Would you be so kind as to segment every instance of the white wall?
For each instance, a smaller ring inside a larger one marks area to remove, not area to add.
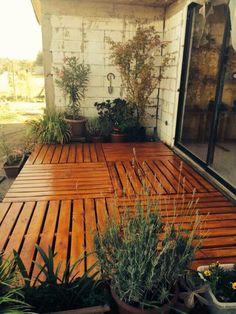
[[[180,86],[183,53],[185,36],[185,32],[187,12],[187,4],[184,0],[183,3],[171,5],[167,10],[165,15],[164,34],[164,40],[170,42],[163,54],[168,53],[175,59],[165,71],[165,78],[161,83],[158,124],[158,134],[161,140],[171,146],[173,146],[175,134],[177,114],[179,94],[178,90]]]
[[[157,31],[163,36],[163,24],[164,10],[161,8],[145,7],[141,6],[117,5],[105,3],[96,3],[67,0],[56,0],[46,1],[42,0],[42,7],[43,13],[42,24],[44,45],[43,46],[45,59],[45,71],[47,91],[47,102],[49,106],[54,105],[59,108],[64,108],[65,104],[65,99],[62,92],[55,84],[55,72],[54,67],[60,68],[62,66],[64,57],[72,56],[76,56],[86,63],[90,65],[91,71],[86,99],[82,105],[82,112],[86,117],[98,114],[93,103],[103,101],[107,99],[125,96],[121,92],[121,80],[117,68],[113,66],[109,57],[110,53],[109,44],[106,42],[108,37],[116,41],[126,41],[134,35],[137,26],[136,19],[142,20],[154,26]],[[108,92],[109,83],[106,76],[110,72],[114,73],[116,77],[113,83],[114,91],[111,96]],[[156,106],[156,91],[150,101],[152,106]],[[148,125],[155,126],[155,120],[149,120]],[[155,111],[151,108],[149,111]]]

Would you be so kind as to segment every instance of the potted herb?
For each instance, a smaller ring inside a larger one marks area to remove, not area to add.
[[[152,201],[148,197],[145,202],[137,201],[135,208],[126,210],[119,223],[112,220],[108,221],[105,231],[101,234],[97,233],[94,240],[96,252],[104,278],[110,281],[111,290],[114,299],[117,304],[120,314],[143,313],[168,313],[171,307],[173,307],[178,297],[178,292],[177,283],[184,274],[186,269],[191,263],[200,244],[200,239],[196,240],[199,218],[195,216],[191,231],[185,230],[179,225],[174,224],[174,219],[169,223],[164,224],[158,210],[158,206],[157,201]]]
[[[108,126],[106,127],[110,132],[111,142],[125,142],[127,138],[127,133],[137,125],[137,121],[136,108],[125,100],[118,98],[113,100],[107,100],[101,103],[95,103],[95,107],[97,108],[100,122],[102,126],[103,125]]]
[[[85,135],[85,130],[86,118],[81,115],[81,103],[84,98],[88,82],[88,78],[90,71],[90,67],[79,62],[79,59],[76,57],[65,58],[65,63],[61,70],[56,69],[56,73],[58,77],[56,80],[56,84],[60,87],[68,98],[68,104],[66,112],[66,116],[67,120],[71,127],[72,137],[73,140],[79,139]]]
[[[102,125],[101,121],[96,117],[92,118],[87,121],[86,128],[88,134],[89,140],[93,142],[94,143],[100,143],[104,142],[104,128]]]
[[[219,264],[218,262],[207,266],[201,266],[198,268],[199,274],[203,281],[209,283],[210,287],[208,291],[205,294],[206,299],[208,300],[210,313],[217,314],[231,314],[236,313],[236,264]]]
[[[15,260],[10,258],[6,258],[0,253],[0,313],[6,314],[9,313],[15,314],[32,313],[29,305],[25,302],[23,293],[22,288],[18,286],[19,282],[15,271]]]
[[[44,144],[60,143],[62,144],[70,141],[71,135],[70,127],[66,121],[63,113],[55,111],[45,110],[43,117],[38,120],[31,120],[27,122],[29,127],[28,131],[31,137],[37,142]]]
[[[79,258],[73,265],[67,264],[63,270],[62,265],[62,261],[55,265],[55,255],[50,246],[48,249],[48,253],[44,252],[39,246],[36,246],[37,250],[40,255],[42,260],[42,264],[37,264],[39,271],[38,275],[34,278],[31,279],[18,253],[14,251],[16,263],[23,278],[24,284],[22,289],[26,300],[37,313],[55,313],[79,314],[96,313],[101,314],[109,311],[111,309],[106,304],[107,299],[106,290],[102,282],[95,279],[99,273],[95,271],[96,263],[89,268],[81,277],[76,269],[83,260],[83,258]]]
[[[136,106],[138,123],[139,126],[144,126],[147,115],[146,109],[150,103],[150,97],[160,85],[160,83],[164,76],[164,72],[171,60],[169,54],[165,54],[165,57],[160,57],[160,51],[168,45],[168,43],[161,40],[160,34],[152,26],[148,27],[144,25],[138,25],[136,32],[133,38],[125,42],[116,42],[109,40],[111,51],[111,59],[119,71],[126,94],[126,100]],[[157,123],[158,112],[156,107],[156,113],[150,118],[155,118]],[[157,67],[156,61],[159,57],[160,61]],[[144,131],[142,127],[140,130],[142,137]]]
[[[3,165],[4,170],[8,178],[16,178],[19,173],[21,170],[26,160],[25,156],[22,150],[18,149],[12,149],[9,144],[6,143],[4,135],[2,135],[0,146],[1,155],[3,155],[4,164]]]

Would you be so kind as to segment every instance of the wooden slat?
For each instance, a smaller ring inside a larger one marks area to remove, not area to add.
[[[13,250],[14,250],[18,251],[23,242],[25,233],[27,229],[35,204],[35,202],[27,202],[29,203],[25,203],[17,221],[17,223],[12,233],[8,243],[7,246],[4,251],[5,255],[5,257],[11,256],[13,254]]]
[[[153,161],[149,160],[147,163],[148,166],[154,174],[156,178],[156,179],[161,185],[164,189],[166,193],[164,194],[172,193],[176,192],[176,191],[173,186],[168,180],[166,177],[157,166]]]
[[[40,164],[42,163],[44,158],[46,154],[48,149],[49,149],[49,145],[43,145],[37,157],[34,162],[34,164]]]
[[[20,254],[22,260],[28,272],[29,272],[32,266],[32,262],[34,257],[35,251],[35,246],[38,242],[42,226],[43,226],[44,220],[45,215],[47,207],[47,203],[46,201],[40,202],[41,201],[37,202],[37,203],[32,217],[30,223],[27,233],[26,233],[22,248]]]
[[[115,192],[118,196],[122,196],[123,190],[123,188],[118,175],[115,165],[113,162],[108,162],[108,167],[111,179]]]
[[[77,144],[76,147],[76,162],[83,162],[83,144]]]
[[[51,161],[55,150],[55,145],[50,145],[43,160],[43,164],[50,164]]]
[[[86,254],[88,255],[86,261],[87,259],[87,269],[88,269],[92,266],[93,266],[96,261],[96,257],[94,253],[94,249],[93,238],[96,231],[96,218],[95,213],[94,200],[92,199],[85,199],[85,220],[86,240]]]
[[[39,144],[37,145],[36,146],[34,150],[30,155],[27,161],[27,164],[34,164],[35,161],[43,145]]]
[[[98,162],[98,160],[95,144],[93,143],[89,145],[90,147],[91,161],[92,162]]]
[[[56,235],[55,248],[54,250],[56,254],[54,261],[55,262],[55,266],[56,268],[60,262],[62,266],[60,270],[59,277],[60,278],[62,278],[67,262],[67,255],[69,242],[69,238],[71,213],[71,201],[69,200],[63,200],[61,203],[60,213],[58,222]]]
[[[85,222],[84,215],[84,207],[83,200],[74,200],[73,204],[72,221],[71,247],[70,258],[71,265],[74,265],[76,261],[77,262],[79,258],[83,258],[84,257],[85,247],[85,236],[84,231],[85,233],[84,226]],[[77,266],[74,270],[73,276],[78,273],[79,277],[80,276],[84,273],[85,269],[85,263],[83,259]]]
[[[55,234],[56,228],[57,219],[59,211],[59,207],[60,203],[59,201],[52,201],[49,203],[49,207],[47,213],[46,219],[42,230],[41,237],[39,242],[39,246],[48,254],[48,250],[49,246],[53,248],[53,242]],[[44,262],[38,252],[35,261],[37,262],[36,263],[33,268],[32,278],[34,279],[38,274],[39,273],[39,269],[36,264],[41,264]],[[42,275],[41,278],[43,277]]]
[[[9,203],[0,203],[0,227],[1,225],[1,224],[10,207],[11,204]]]
[[[108,214],[106,208],[106,204],[105,199],[97,199],[96,202],[96,209],[98,224],[98,231],[101,233],[103,233],[106,228],[108,221]]]
[[[59,163],[66,163],[68,158],[69,152],[69,144],[64,144],[62,150],[60,158]]]
[[[122,187],[123,192],[127,194],[128,195],[133,195],[135,194],[132,186],[130,182],[127,174],[123,166],[122,162],[119,162],[119,161],[114,164],[116,164],[116,168],[123,188]]]
[[[89,144],[83,144],[83,150],[84,158],[84,162],[91,162],[90,149]]]
[[[70,144],[69,153],[68,159],[68,163],[75,163],[76,161],[76,145],[74,144]]]
[[[0,228],[0,252],[3,250],[10,235],[17,221],[18,217],[19,213],[20,214],[23,204],[23,203],[18,202],[20,203],[13,203],[7,213],[4,220],[3,221]]]
[[[103,145],[99,143],[96,143],[96,148],[98,159],[98,161],[102,162],[107,160],[105,157],[103,149]]]
[[[59,162],[62,150],[62,145],[58,145],[60,144],[56,145],[53,156],[51,162],[53,164],[58,164]]]

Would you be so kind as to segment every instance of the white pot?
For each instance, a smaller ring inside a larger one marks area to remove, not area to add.
[[[236,314],[236,302],[219,302],[216,298],[211,289],[203,294],[209,303],[208,307],[210,311],[210,313],[215,314]],[[233,268],[234,264],[220,264],[219,266],[225,269],[229,269],[229,270]],[[201,266],[196,269],[200,272],[202,272],[209,269],[209,266]],[[199,276],[205,281],[207,281],[201,273],[199,273]]]

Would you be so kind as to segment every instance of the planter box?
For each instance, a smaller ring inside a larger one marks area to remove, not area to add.
[[[10,166],[5,164],[4,165],[3,167],[6,174],[8,178],[16,178],[19,173],[21,170],[23,166],[27,159],[25,155],[24,154],[18,164]]]
[[[103,305],[105,306],[97,306],[85,308],[78,309],[72,310],[63,311],[55,312],[51,312],[47,314],[102,314],[110,311],[110,307],[107,305]]]
[[[208,307],[210,311],[210,313],[215,314],[236,314],[236,302],[219,302],[216,298],[211,289],[208,289],[210,290],[203,294],[209,303]],[[220,264],[219,266],[225,269],[231,269],[233,268],[233,264]],[[200,272],[204,272],[202,271],[208,270],[209,266],[201,266],[196,269]],[[201,273],[199,273],[199,276],[205,281],[207,281]]]

